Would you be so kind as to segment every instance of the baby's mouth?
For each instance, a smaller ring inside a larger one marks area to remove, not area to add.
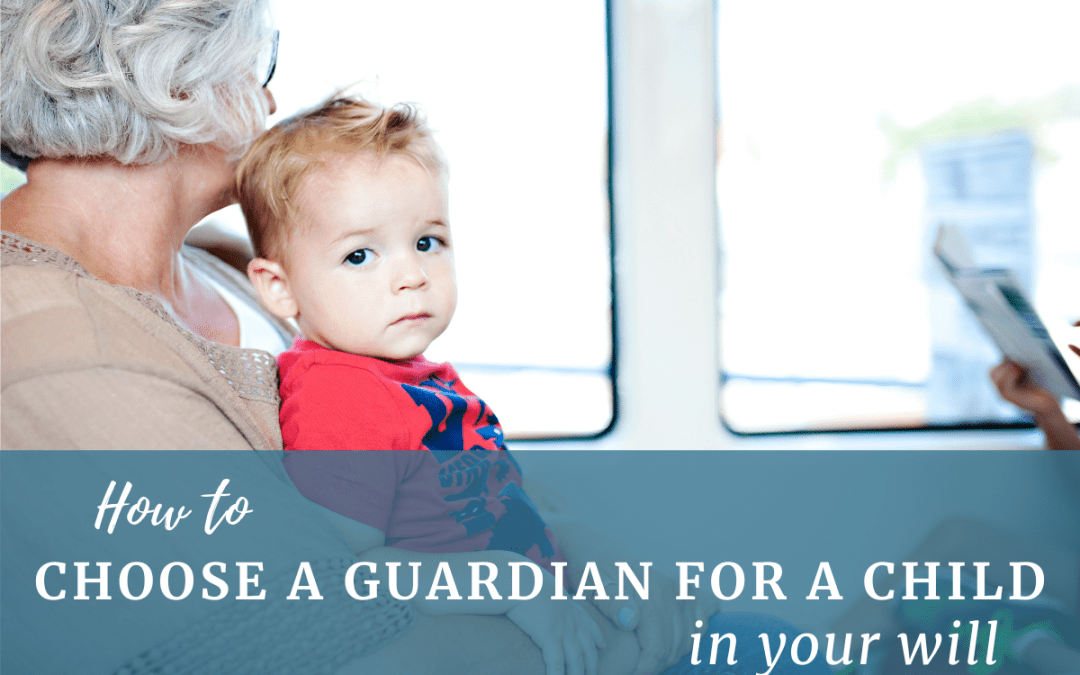
[[[411,322],[419,322],[431,318],[429,314],[425,313],[419,313],[402,317],[395,321],[392,325],[396,325]]]

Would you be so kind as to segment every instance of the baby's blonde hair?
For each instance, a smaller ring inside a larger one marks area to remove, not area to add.
[[[353,96],[336,95],[317,106],[278,123],[255,141],[241,160],[236,173],[236,191],[256,253],[270,259],[281,259],[285,236],[299,224],[296,202],[304,179],[336,157],[368,151],[381,158],[389,154],[402,154],[413,158],[430,171],[441,174],[446,168],[420,109],[408,104],[384,107]]]

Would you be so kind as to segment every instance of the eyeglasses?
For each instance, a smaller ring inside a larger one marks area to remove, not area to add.
[[[265,72],[265,76],[260,87],[267,87],[275,73],[280,31],[275,29],[267,49],[261,54],[256,72]]]

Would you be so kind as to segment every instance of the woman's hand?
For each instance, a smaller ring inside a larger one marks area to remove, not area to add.
[[[627,588],[628,600],[617,600],[618,586],[617,579],[605,579],[604,584],[609,600],[592,599],[592,604],[620,629],[635,632],[641,652],[633,675],[653,675],[669,668],[690,651],[690,633],[699,632],[696,622],[701,620],[702,628],[706,627],[710,616],[719,610],[719,601],[710,593],[696,593],[697,600],[676,600],[678,593],[677,583],[671,576],[653,570],[650,576],[649,600],[642,600]]]
[[[599,656],[598,651],[607,647],[599,626],[578,602],[573,600],[555,600],[542,593],[540,597],[521,603],[506,613],[506,617],[526,633],[542,651],[547,675],[597,675]]]
[[[701,620],[704,628],[711,615],[718,611],[719,602],[709,591],[695,593],[697,600],[676,600],[678,593],[677,582],[671,577],[650,567],[649,600],[641,600],[628,582],[624,589],[628,599],[618,601],[618,574],[616,562],[636,559],[619,552],[621,547],[605,534],[573,517],[544,512],[544,519],[556,534],[570,567],[571,576],[580,580],[586,562],[595,562],[608,600],[590,599],[591,604],[618,629],[635,635],[639,650],[633,675],[653,675],[670,667],[690,651],[690,634],[698,631],[695,621]]]

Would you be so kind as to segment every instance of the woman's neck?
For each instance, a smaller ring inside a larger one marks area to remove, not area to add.
[[[27,171],[27,183],[2,200],[3,228],[59,250],[81,263],[91,274],[110,283],[132,287],[155,295],[188,327],[214,340],[231,343],[231,330],[224,335],[208,335],[200,326],[215,325],[206,320],[208,315],[218,318],[223,300],[195,278],[180,254],[185,236],[199,220],[232,201],[228,189],[232,165],[212,150],[187,146],[175,157],[160,164],[127,166],[109,159],[41,159],[33,161]]]
[[[197,175],[199,154],[194,149],[160,164],[126,166],[109,159],[42,159],[32,162],[27,172],[28,183],[3,200],[4,228],[60,250],[81,263],[92,274],[111,283],[129,286],[169,299],[174,296],[180,250],[187,232],[204,216],[228,203],[227,193],[220,189],[208,193],[206,181]]]

